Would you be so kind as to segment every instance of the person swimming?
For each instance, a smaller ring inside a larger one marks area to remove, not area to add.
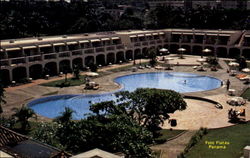
[[[186,80],[184,80],[184,84],[186,84]]]

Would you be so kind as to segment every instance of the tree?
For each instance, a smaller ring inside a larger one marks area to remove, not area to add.
[[[172,113],[177,110],[182,110],[186,108],[186,104],[185,102],[179,93],[170,90],[148,89],[138,89],[134,92],[125,91],[116,93],[117,100],[113,101],[107,101],[91,105],[90,110],[94,113],[90,113],[86,118],[79,121],[71,121],[73,110],[66,108],[62,115],[57,118],[57,124],[48,125],[43,125],[41,130],[36,132],[36,138],[42,141],[53,145],[60,146],[66,150],[75,153],[83,152],[94,148],[98,148],[112,152],[122,152],[128,157],[151,157],[152,155],[149,145],[154,143],[153,137],[157,128],[164,120],[169,118],[169,113]]]
[[[211,66],[217,66],[219,64],[218,61],[219,59],[215,57],[211,56],[212,57],[208,57],[207,61],[210,65]]]
[[[151,151],[148,145],[153,143],[153,138],[152,133],[148,131],[143,127],[133,120],[128,116],[124,114],[122,115],[112,115],[108,118],[110,119],[109,123],[105,125],[105,126],[107,130],[106,136],[107,138],[109,134],[112,137],[109,137],[111,146],[111,148],[116,148],[123,153],[128,157],[138,157],[138,158],[142,157],[146,158],[151,157]]]
[[[152,133],[148,131],[129,116],[123,112],[127,110],[114,105],[114,102],[104,102],[97,105],[93,105],[93,107],[101,107],[99,108],[92,108],[93,113],[84,119],[77,121],[72,121],[72,110],[68,108],[65,108],[65,111],[57,118],[57,122],[47,123],[42,123],[39,125],[39,129],[35,130],[34,134],[34,138],[47,143],[64,149],[71,152],[76,153],[83,152],[95,148],[99,148],[107,151],[114,152],[121,152],[127,155],[125,157],[143,157],[147,158],[151,157],[151,151],[149,145],[153,143],[153,138]],[[103,108],[111,110],[105,113],[101,112]],[[100,108],[100,111],[96,110]]]
[[[92,63],[90,63],[89,66],[91,72],[97,72],[98,70],[98,68],[96,64]]]
[[[6,117],[0,116],[0,125],[10,129],[13,129],[14,126],[16,121],[15,122],[14,118],[10,117]]]
[[[65,111],[61,113],[61,115],[56,118],[55,121],[62,124],[66,124],[70,123],[71,119],[72,121],[72,116],[74,112],[71,108],[67,107],[65,107]]]
[[[73,72],[75,79],[79,79],[78,80],[80,79],[80,70],[79,65],[74,65]]]
[[[156,60],[157,55],[156,50],[153,48],[152,47],[149,51],[149,55],[151,67],[152,65],[154,67],[157,63],[157,58]]]
[[[247,67],[247,63],[245,58],[243,57],[239,57],[236,59],[239,64],[239,70],[243,70],[242,69]]]
[[[158,130],[160,124],[163,124],[165,120],[170,118],[169,113],[173,113],[177,110],[182,110],[186,109],[187,104],[186,103],[183,99],[183,97],[178,93],[174,91],[170,90],[150,89],[148,88],[144,89],[140,88],[133,92],[129,92],[123,91],[116,94],[119,100],[118,105],[122,104],[126,104],[126,110],[130,116],[140,124],[148,129],[153,132]]]
[[[60,143],[58,138],[56,134],[57,134],[57,131],[61,125],[56,122],[41,122],[43,123],[39,123],[37,128],[32,133],[32,137],[35,139],[42,141],[42,142],[59,148],[62,149],[64,148]]]
[[[134,120],[139,124],[153,132],[158,131],[159,125],[163,124],[165,120],[170,118],[169,113],[173,113],[177,110],[185,110],[187,105],[183,98],[180,94],[176,92],[171,90],[150,89],[148,88],[144,89],[140,88],[133,92],[123,91],[116,93],[117,101],[109,101],[95,104],[90,107],[90,110],[94,112],[98,116],[102,116],[107,117],[104,115],[114,114],[119,115],[126,114]]]
[[[68,71],[69,71],[67,66],[65,65],[63,65],[63,72],[65,76],[64,81],[66,84],[68,82],[68,78],[67,77]]]
[[[148,131],[143,127],[138,124],[138,123],[125,113],[123,113],[123,106],[121,109],[117,106],[111,105],[115,102],[104,102],[99,104],[100,107],[102,103],[110,112],[104,113],[100,112],[103,110],[98,111],[99,115],[96,115],[88,117],[88,127],[91,127],[91,130],[94,134],[87,137],[90,137],[88,145],[92,145],[92,148],[97,147],[108,151],[115,152],[120,152],[124,153],[128,157],[151,157],[151,151],[149,145],[153,143],[153,138],[152,133]]]
[[[15,110],[14,108],[15,114],[11,115],[18,121],[15,122],[19,122],[21,125],[21,131],[25,131],[24,132],[28,129],[26,128],[30,128],[29,119],[32,118],[37,118],[35,112],[33,110],[26,106],[23,106],[19,109],[15,108]]]

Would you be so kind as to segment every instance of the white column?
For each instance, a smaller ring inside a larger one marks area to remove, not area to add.
[[[12,73],[13,69],[9,69],[9,75],[10,81],[13,81],[13,71]]]
[[[29,66],[24,67],[26,68],[26,72],[27,78],[30,78],[29,70]]]

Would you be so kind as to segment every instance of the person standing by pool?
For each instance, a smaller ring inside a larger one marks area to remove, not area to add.
[[[230,86],[230,80],[228,79],[226,83],[227,88],[226,86],[227,90],[229,90]]]

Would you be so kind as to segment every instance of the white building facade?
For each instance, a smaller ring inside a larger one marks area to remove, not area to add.
[[[1,71],[5,82],[18,81],[25,78],[31,78],[36,79],[44,77],[45,74],[49,74],[50,76],[57,75],[66,69],[72,70],[75,64],[83,68],[92,64],[105,65],[123,62],[134,59],[138,59],[142,57],[146,58],[149,49],[154,49],[158,50],[163,47],[169,49],[171,53],[177,53],[177,49],[181,47],[187,49],[186,53],[192,55],[201,55],[202,49],[209,48],[219,57],[230,57],[243,56],[250,59],[250,32],[241,30],[235,31],[213,30],[198,30],[192,29],[188,30],[182,29],[164,29],[160,30],[143,30],[127,31],[105,32],[86,34],[68,35],[18,39],[4,40],[1,41],[0,60]]]

